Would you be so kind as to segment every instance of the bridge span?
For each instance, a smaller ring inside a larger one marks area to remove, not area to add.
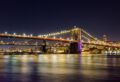
[[[88,49],[93,48],[97,48],[101,50],[107,48],[109,49],[107,50],[114,49],[120,49],[120,43],[110,42],[107,41],[103,39],[104,40],[100,39],[97,39],[99,38],[95,37],[86,31],[78,27],[73,27],[75,28],[70,29],[57,32],[46,34],[35,36],[32,34],[28,35],[24,33],[21,35],[16,33],[10,34],[6,32],[4,33],[0,33],[0,38],[1,40],[0,45],[9,45],[26,46],[42,46],[42,52],[47,53],[47,52],[46,48],[49,47],[53,48],[52,47],[54,46],[59,47],[64,46],[62,47],[67,47],[68,50],[66,50],[70,52],[68,53],[80,53],[86,49],[84,48]],[[25,42],[21,42],[21,40],[24,40],[25,38]],[[38,42],[37,43],[37,44],[34,43]],[[43,41],[41,42],[38,41]],[[17,38],[17,42],[16,40]]]

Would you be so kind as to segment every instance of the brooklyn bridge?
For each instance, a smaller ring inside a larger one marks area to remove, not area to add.
[[[120,53],[120,43],[118,42],[116,42],[108,41],[106,36],[104,35],[103,39],[100,39],[94,36],[83,29],[79,27],[74,26],[72,29],[69,29],[56,32],[52,33],[45,34],[35,35],[32,34],[28,35],[24,33],[21,35],[16,33],[10,34],[8,32],[2,33],[0,33],[0,40],[1,38],[0,45],[0,53],[6,54],[11,53],[67,53],[65,54],[69,53],[74,54],[85,52],[96,53]]]

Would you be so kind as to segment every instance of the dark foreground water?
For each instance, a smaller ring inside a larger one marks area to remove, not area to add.
[[[100,57],[94,56],[90,56],[72,55],[65,55],[67,54],[61,55],[56,54],[52,55],[10,55],[5,55],[7,56],[0,55],[0,82],[120,82],[120,58],[118,57],[108,57],[98,56]]]

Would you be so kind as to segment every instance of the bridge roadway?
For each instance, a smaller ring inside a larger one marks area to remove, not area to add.
[[[35,36],[21,35],[7,34],[0,34],[0,37],[7,38],[14,38],[27,39],[32,39],[41,40],[54,41],[64,42],[68,43],[75,42],[79,42],[74,40],[69,40],[61,38],[53,38],[43,37]],[[115,46],[110,44],[104,44],[92,43],[86,42],[82,42],[83,46],[85,44],[91,45],[102,46],[109,47],[113,47],[120,48],[120,46],[116,45]],[[7,44],[10,45],[18,45],[16,44]],[[5,45],[7,45],[6,43]]]
[[[31,39],[42,40],[55,41],[68,42],[68,43],[71,42],[77,42],[79,41],[72,40],[68,40],[61,38],[48,38],[35,36],[24,36],[20,35],[6,34],[0,34],[0,37],[9,38],[16,38],[27,39]]]

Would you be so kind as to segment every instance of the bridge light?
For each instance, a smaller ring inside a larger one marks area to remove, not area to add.
[[[41,35],[38,35],[38,37],[41,37]]]
[[[42,35],[38,35],[38,37],[42,37]]]
[[[34,34],[30,34],[31,38],[33,35]]]
[[[16,33],[13,33],[13,35],[16,35]]]
[[[23,32],[23,36],[26,36],[25,32],[24,34]]]
[[[65,33],[63,32],[65,31],[61,31],[61,34]]]
[[[54,36],[53,38],[55,39],[57,37]]]
[[[45,35],[43,36],[46,38],[49,36]]]
[[[88,40],[88,43],[90,43],[90,40]]]
[[[62,39],[62,37],[59,38]]]
[[[8,34],[8,32],[5,32],[5,34]]]
[[[69,39],[72,41],[73,41],[73,38]]]
[[[42,36],[45,37],[45,35]]]
[[[58,32],[57,35],[61,34],[62,33]]]
[[[15,43],[13,40],[12,43]]]
[[[1,41],[0,42],[2,44],[5,42]]]
[[[67,40],[70,40],[68,37]]]
[[[45,34],[45,36],[48,36],[48,34]]]

